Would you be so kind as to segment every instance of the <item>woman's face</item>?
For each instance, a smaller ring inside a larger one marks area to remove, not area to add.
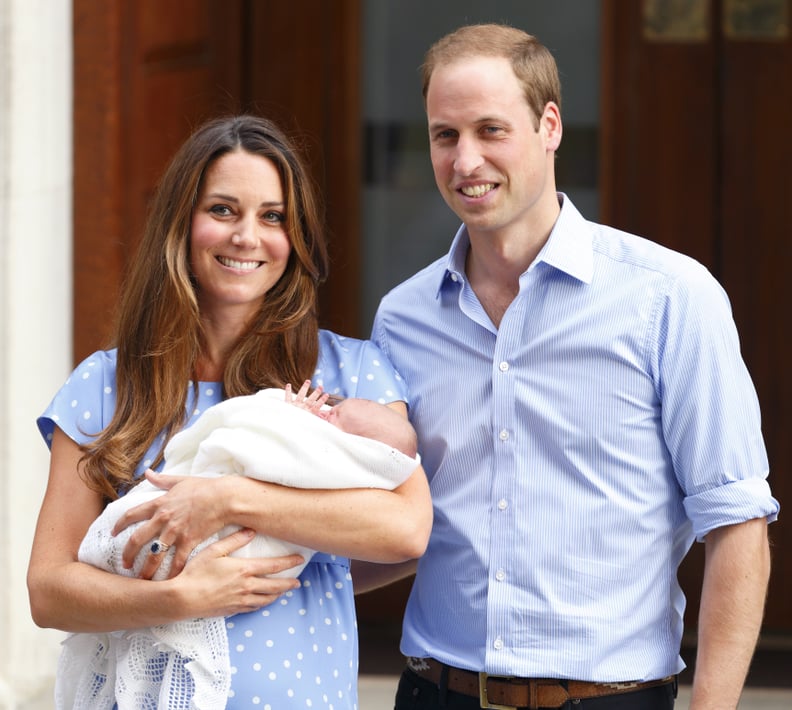
[[[267,293],[284,273],[291,250],[291,244],[285,228],[285,205],[281,181],[274,163],[266,158],[239,150],[221,156],[207,169],[191,222],[190,262],[202,314],[219,322],[247,322],[258,310]],[[216,320],[222,314],[224,321]]]

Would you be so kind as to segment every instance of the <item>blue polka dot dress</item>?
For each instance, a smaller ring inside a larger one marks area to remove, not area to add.
[[[334,710],[357,709],[357,680],[358,652],[353,590],[348,559],[318,552],[300,575],[301,586],[263,609],[226,618],[232,674],[227,709],[282,710],[286,708],[322,708]],[[48,444],[56,425],[79,444],[89,441],[110,422],[115,406],[116,351],[97,351],[78,366],[36,423]],[[341,337],[323,329],[320,333],[320,358],[312,381],[334,395],[372,399],[384,403],[406,399],[404,385],[382,353],[372,342]],[[222,393],[219,383],[199,383],[197,398],[190,395],[188,405],[192,413],[187,426],[193,424],[207,408],[221,401]],[[162,443],[158,438],[135,470],[139,476],[149,467]]]

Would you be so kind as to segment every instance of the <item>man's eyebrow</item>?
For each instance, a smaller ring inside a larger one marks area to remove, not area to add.
[[[471,122],[473,125],[478,126],[489,124],[509,125],[511,123],[507,118],[491,115],[486,115],[478,118]],[[429,131],[434,131],[442,129],[447,129],[456,130],[453,125],[445,121],[438,121],[433,123],[429,123],[428,126]]]
[[[445,122],[436,122],[428,124],[428,130],[431,132],[449,127],[449,124]]]
[[[492,124],[507,125],[512,122],[510,120],[502,116],[496,116],[484,116],[476,120],[475,125]]]

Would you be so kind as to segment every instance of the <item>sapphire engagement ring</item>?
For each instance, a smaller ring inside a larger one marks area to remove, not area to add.
[[[170,545],[163,542],[156,538],[150,545],[150,551],[152,555],[158,555],[165,552],[169,549]]]

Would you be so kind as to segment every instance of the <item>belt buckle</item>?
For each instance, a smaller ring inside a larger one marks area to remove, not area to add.
[[[479,686],[479,698],[481,708],[495,710],[518,710],[517,706],[502,705],[496,704],[491,704],[488,699],[487,682],[489,675],[485,672],[478,672]]]

